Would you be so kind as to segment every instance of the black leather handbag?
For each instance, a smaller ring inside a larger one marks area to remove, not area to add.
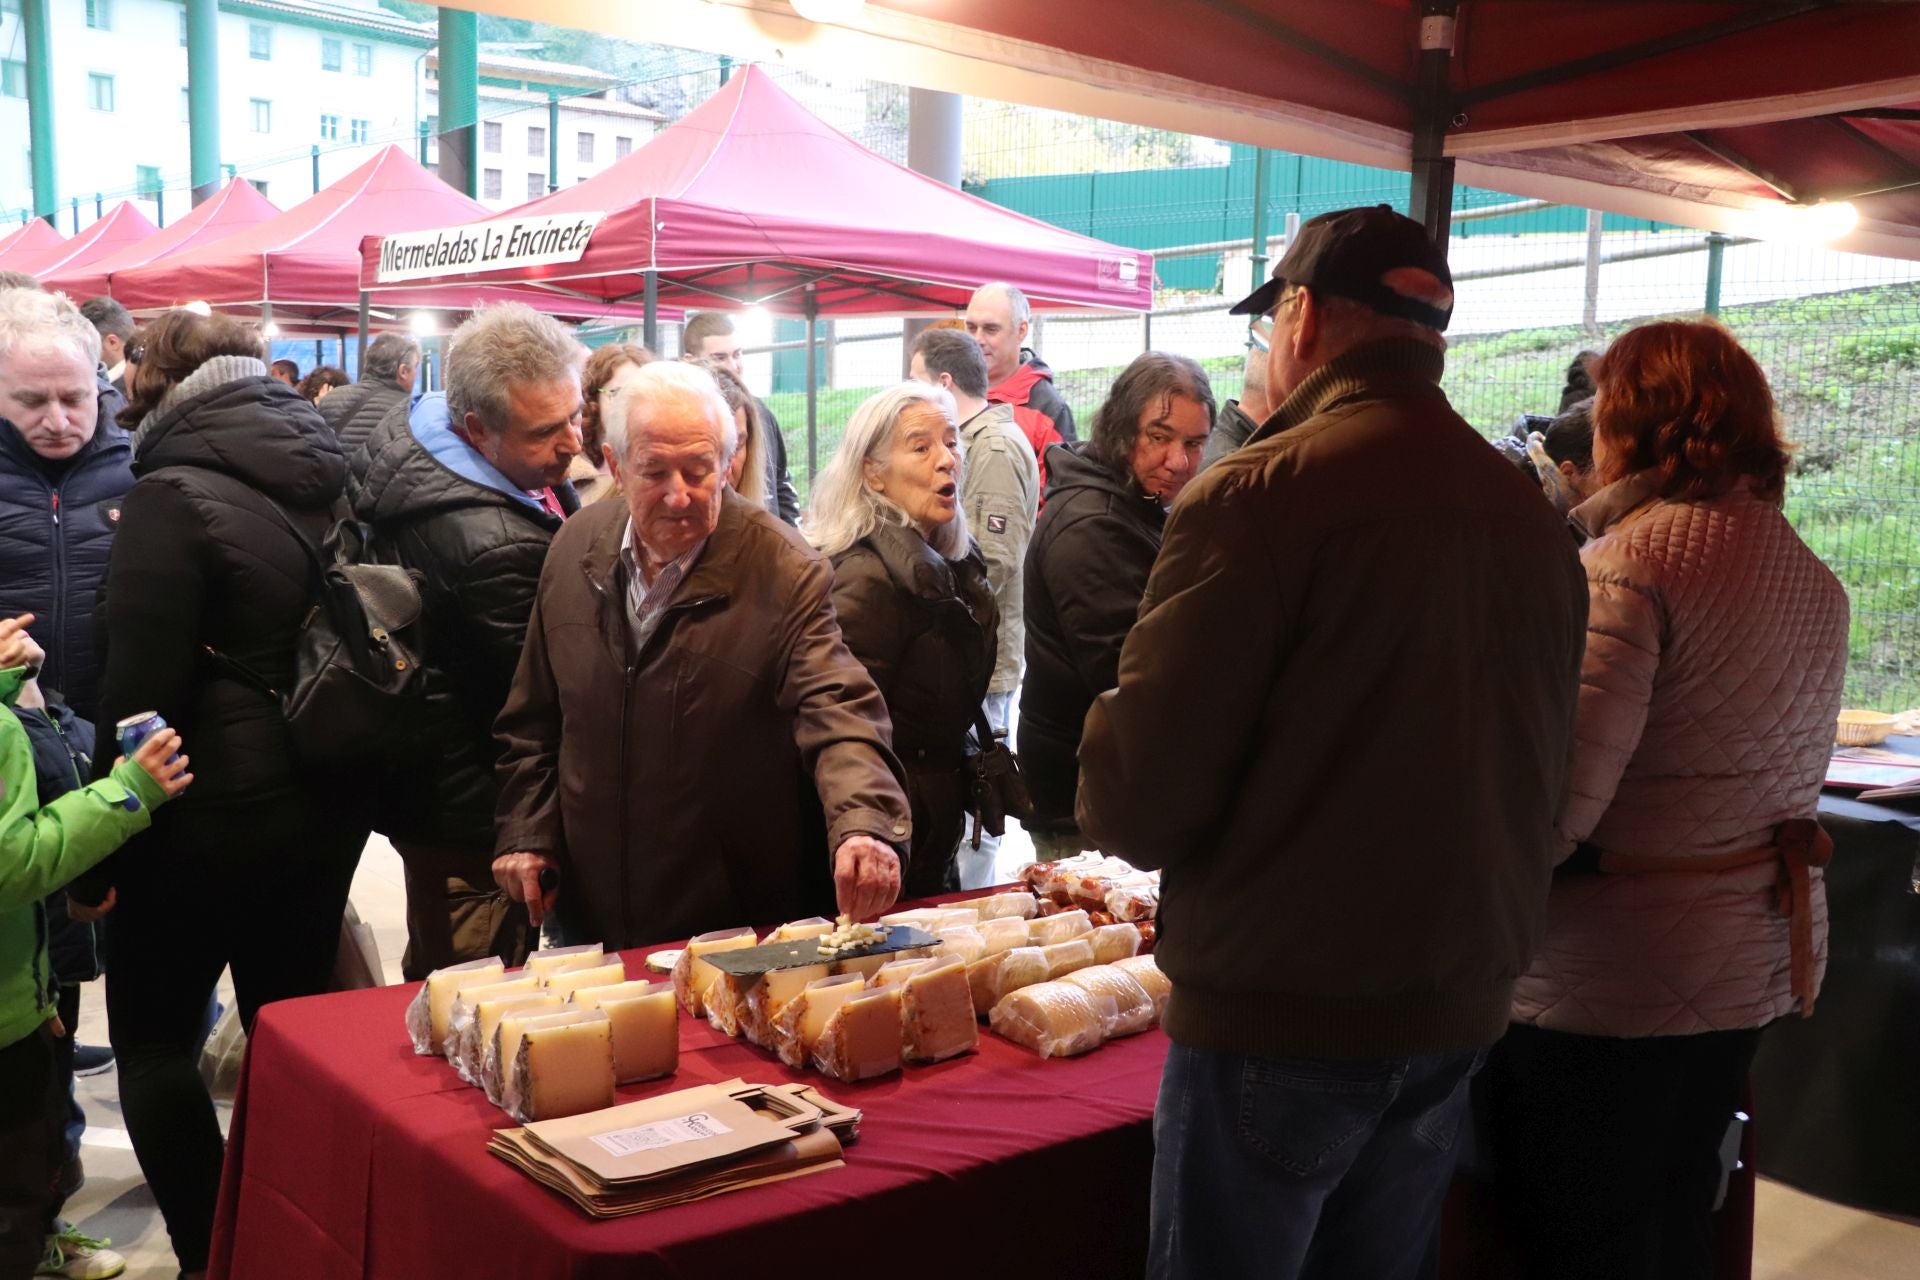
[[[994,730],[981,709],[976,709],[975,741],[967,763],[974,820],[971,847],[979,850],[983,830],[996,838],[1004,835],[1006,818],[1010,816],[1024,824],[1032,822],[1033,813],[1032,800],[1015,754],[1004,740],[1005,735]]]

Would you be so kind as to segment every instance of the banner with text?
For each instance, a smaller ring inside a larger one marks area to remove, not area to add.
[[[577,261],[583,256],[602,212],[503,218],[449,228],[388,235],[381,240],[375,283],[387,283]]]

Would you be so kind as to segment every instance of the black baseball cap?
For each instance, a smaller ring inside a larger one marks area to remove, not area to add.
[[[1420,225],[1384,204],[1324,213],[1304,222],[1272,272],[1272,278],[1229,310],[1233,315],[1259,315],[1272,310],[1288,283],[1352,299],[1384,315],[1402,317],[1444,332],[1452,312],[1452,280],[1447,260]],[[1417,268],[1437,277],[1447,290],[1444,308],[1395,289],[1384,278],[1401,268]]]

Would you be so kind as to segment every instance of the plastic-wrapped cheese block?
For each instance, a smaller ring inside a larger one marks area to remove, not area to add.
[[[450,1025],[459,1024],[459,1031],[450,1030],[448,1056],[462,1078],[472,1084],[480,1085],[485,1046],[490,1042],[500,1020],[511,1011],[528,1016],[561,1010],[564,1000],[537,989],[479,1000],[473,1004],[470,1015],[464,1013],[465,1000],[458,1000]]]
[[[917,908],[881,916],[878,923],[884,925],[908,925],[930,930],[933,921],[949,908]]]
[[[978,928],[972,926],[960,927],[949,927],[940,928],[935,934],[943,944],[934,953],[941,958],[952,956],[970,964],[987,953],[984,939]]]
[[[1051,945],[1068,940],[1091,931],[1092,926],[1085,910],[1076,909],[1029,921],[1029,945],[1042,946]]]
[[[742,976],[719,972],[714,982],[707,987],[704,998],[705,1015],[709,1024],[724,1035],[737,1037],[740,1033],[740,1020],[751,988],[761,981],[761,975]]]
[[[1114,1017],[1106,1032],[1108,1038],[1134,1034],[1145,1031],[1154,1025],[1157,1015],[1154,1000],[1133,976],[1113,965],[1096,965],[1067,974],[1061,981],[1111,1001],[1114,1009]]]
[[[670,983],[629,982],[615,986],[589,989],[575,993],[574,1000],[582,1006],[604,1012],[610,1022],[616,1083],[625,1084],[671,1075],[677,1070],[678,1048],[677,1003]]]
[[[567,997],[582,989],[613,985],[625,982],[627,977],[623,962],[617,956],[609,963],[595,967],[569,970],[550,976],[545,987],[551,993]]]
[[[494,1105],[503,1105],[505,1080],[508,1070],[517,1054],[520,1041],[529,1029],[568,1025],[594,1016],[594,1012],[580,1007],[563,1005],[559,1011],[545,1013],[509,1011],[497,1024],[492,1041],[483,1047],[480,1077],[478,1082]]]
[[[983,1016],[1009,991],[1047,980],[1047,960],[1038,947],[1020,947],[986,956],[968,966],[967,973],[976,1013]]]
[[[895,960],[881,967],[869,982],[870,987],[879,988],[903,985],[911,975],[936,962],[929,958],[914,958],[905,960]]]
[[[443,1053],[449,1014],[457,992],[464,987],[482,985],[496,981],[505,971],[505,965],[498,958],[485,958],[432,971],[407,1009],[404,1019],[415,1052],[426,1057]]]
[[[829,976],[829,966],[825,963],[767,972],[761,981],[749,987],[744,1008],[738,1014],[739,1029],[744,1038],[765,1049],[774,1049],[776,1045],[773,1030],[773,1019],[780,1009],[810,984]]]
[[[828,1019],[810,1056],[816,1068],[833,1078],[848,1083],[873,1078],[899,1070],[902,1064],[901,989],[894,987],[866,991],[846,1001]]]
[[[1159,900],[1159,884],[1157,879],[1148,873],[1138,873],[1116,880],[1108,890],[1104,899],[1107,911],[1119,921],[1136,922],[1152,920],[1157,912]]]
[[[694,1018],[704,1014],[704,996],[706,989],[718,976],[718,970],[700,957],[711,952],[757,946],[757,936],[750,927],[714,931],[700,935],[690,940],[675,965],[672,975],[674,989],[680,1005]]]
[[[956,960],[924,966],[908,977],[901,991],[906,1059],[918,1062],[936,1062],[974,1050],[978,1043],[978,1027],[965,965]]]
[[[1115,967],[1133,976],[1153,999],[1156,1021],[1164,1015],[1165,1007],[1172,992],[1172,983],[1161,970],[1153,956],[1134,956],[1114,962]]]
[[[1111,1001],[1064,982],[1044,982],[1015,990],[996,1003],[989,1015],[990,1026],[1000,1036],[1029,1048],[1042,1057],[1070,1056],[1090,1051],[1104,1042],[1108,1025],[1115,1019]]]
[[[772,1026],[776,1052],[787,1065],[796,1069],[805,1066],[809,1060],[827,1021],[839,1007],[865,989],[864,979],[857,974],[831,976],[810,983],[782,1006],[774,1016]]]
[[[983,942],[984,955],[1028,945],[1028,920],[1018,917],[983,919],[978,929]]]
[[[825,935],[834,929],[833,922],[817,916],[783,924],[767,935],[762,941],[766,944],[801,940]]]
[[[1022,889],[1009,892],[997,893],[962,904],[972,906],[983,921],[1006,918],[1029,919],[1037,915],[1037,899],[1029,892]]]
[[[1141,938],[1139,930],[1132,924],[1116,923],[1096,927],[1090,936],[1097,964],[1106,964],[1135,955],[1139,949]]]
[[[474,1007],[479,1001],[539,991],[539,983],[531,976],[520,975],[509,980],[464,987],[457,991],[448,1012],[441,1052],[458,1066],[459,1047],[467,1027],[474,1021]]]
[[[503,1097],[507,1111],[524,1124],[609,1108],[615,1102],[615,1072],[611,1022],[604,1012],[596,1010],[574,1023],[528,1030],[522,1038],[505,1081]]]
[[[525,967],[526,972],[544,981],[549,975],[571,969],[597,967],[604,963],[603,945],[598,943],[537,950],[528,957]]]
[[[963,904],[955,904],[954,906],[940,909],[935,916],[931,926],[927,926],[929,932],[938,933],[946,929],[965,928],[975,928],[979,920],[977,913]]]
[[[1088,936],[1081,936],[1069,940],[1040,948],[1042,955],[1048,965],[1047,980],[1056,980],[1078,969],[1089,967],[1095,963],[1095,954],[1093,946]]]

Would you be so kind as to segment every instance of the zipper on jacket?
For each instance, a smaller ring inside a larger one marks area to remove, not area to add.
[[[62,683],[67,683],[65,636],[65,608],[66,551],[61,514],[61,486],[52,486],[50,490],[50,502],[53,530],[51,540],[53,555],[53,570],[49,603],[52,615],[47,632],[50,641],[44,646],[49,661],[57,663]]]
[[[583,566],[583,572],[600,603],[603,626],[609,623],[608,613],[612,611],[611,624],[618,627],[626,660],[623,676],[618,757],[620,778],[631,777],[630,744],[631,702],[638,665],[632,650],[631,633],[607,590],[592,573]],[[631,945],[634,933],[631,914],[631,880],[628,862],[629,828],[629,797],[622,794],[617,827],[620,886],[622,945]]]

